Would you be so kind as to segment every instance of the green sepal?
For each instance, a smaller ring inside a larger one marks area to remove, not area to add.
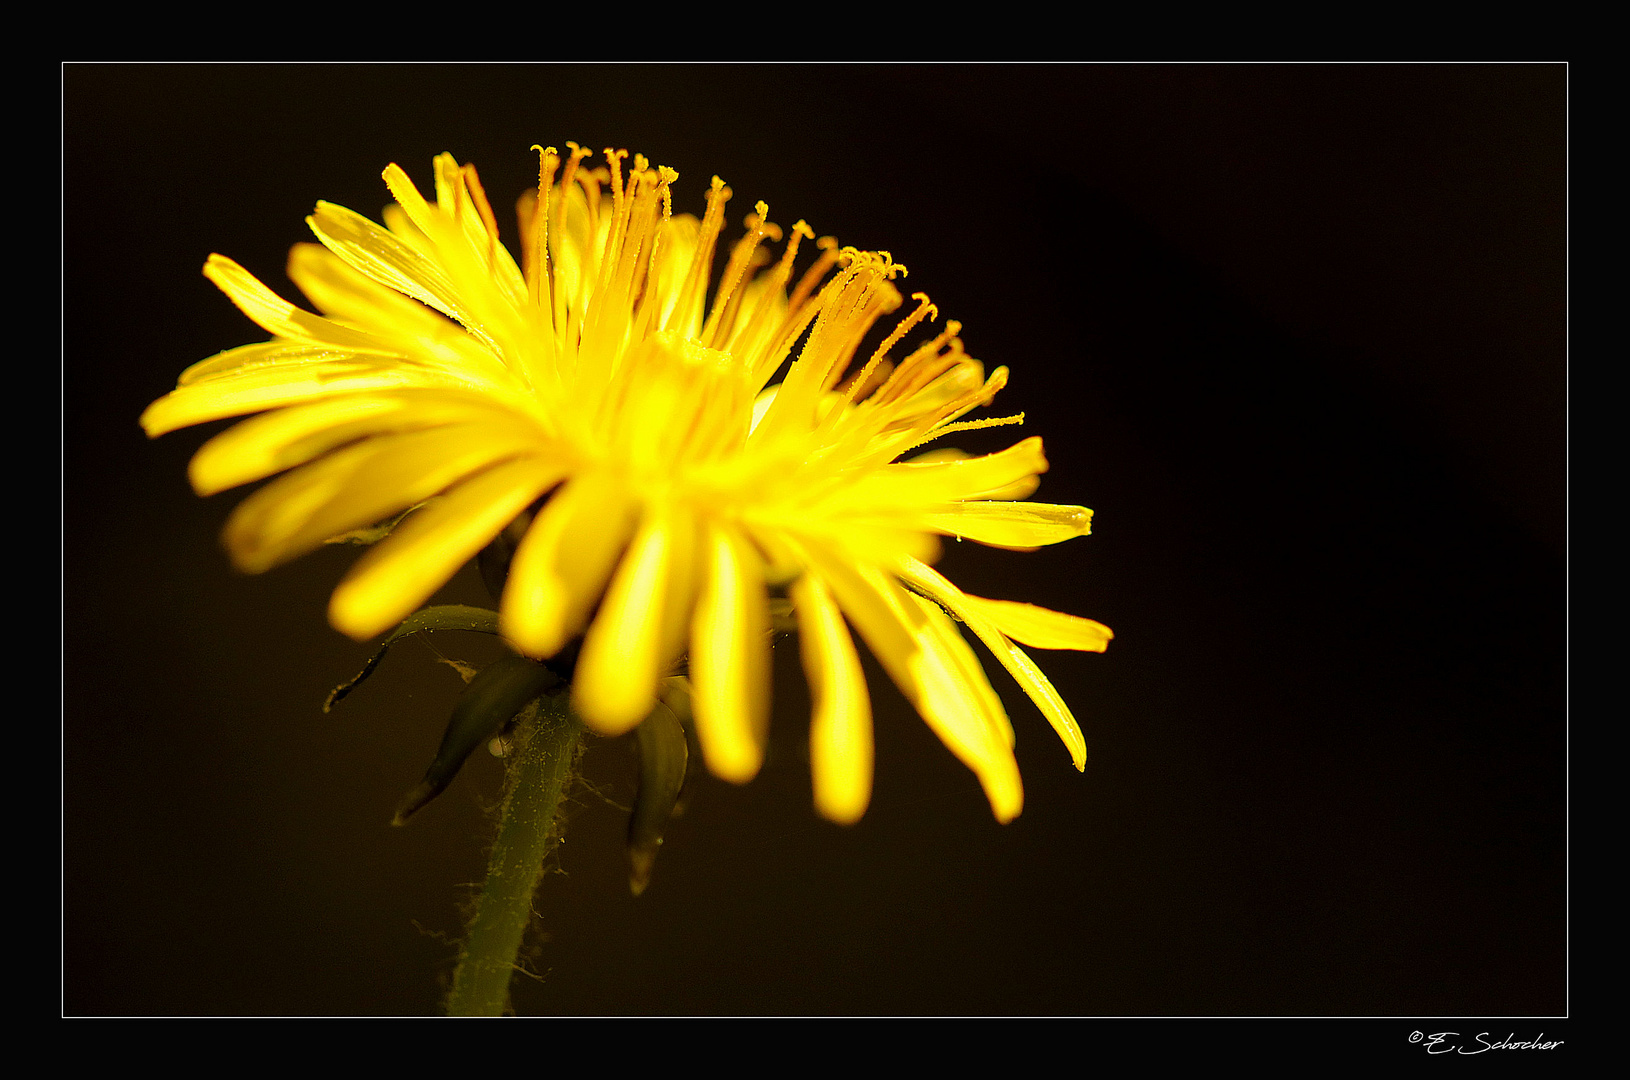
[[[768,608],[770,619],[770,628],[773,633],[796,633],[798,628],[794,606],[791,600],[785,597],[771,596],[768,602]]]
[[[478,554],[477,564],[484,583],[492,597],[497,600],[502,597],[512,559],[534,518],[535,507],[517,516]]]
[[[450,720],[435,759],[427,770],[421,783],[403,798],[393,819],[393,825],[400,825],[447,787],[472,752],[495,735],[525,707],[562,681],[557,674],[541,664],[521,656],[508,656],[495,661],[476,674],[462,694]]]
[[[441,605],[422,609],[409,616],[385,639],[357,676],[332,690],[323,707],[324,714],[328,712],[372,673],[392,645],[405,638],[419,633],[442,630],[460,630],[498,634],[498,613],[488,609],[464,605]]]
[[[689,757],[687,737],[676,711],[664,700],[636,728],[640,761],[639,784],[629,822],[628,845],[631,866],[630,888],[633,895],[640,896],[649,883],[657,851],[668,823],[674,814],[685,779]],[[676,694],[666,694],[665,699],[673,699]],[[688,692],[682,695],[688,702]]]

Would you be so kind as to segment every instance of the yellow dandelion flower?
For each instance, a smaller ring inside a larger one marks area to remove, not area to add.
[[[813,232],[799,220],[777,258],[764,247],[783,238],[759,202],[709,301],[710,275],[730,190],[714,177],[703,218],[670,213],[671,171],[608,149],[602,168],[585,167],[586,150],[541,149],[540,186],[520,202],[524,250],[519,263],[504,246],[474,168],[437,157],[433,203],[393,164],[383,174],[393,198],[381,224],[323,202],[307,220],[320,243],[294,247],[287,273],[322,315],[291,306],[232,260],[213,254],[203,272],[273,338],[197,363],[141,417],[149,436],[226,417],[262,413],[209,440],[190,463],[190,481],[201,496],[276,475],[231,514],[224,541],[240,569],[263,572],[344,533],[419,507],[356,564],[331,598],[331,623],[364,640],[402,621],[516,518],[542,502],[514,554],[501,602],[501,631],[520,652],[547,659],[581,636],[571,702],[591,729],[610,735],[635,727],[653,708],[661,679],[686,659],[700,746],[713,773],[739,783],[761,765],[768,718],[771,591],[791,600],[813,701],[811,751],[817,809],[838,822],[859,819],[872,789],[872,712],[850,626],[943,741],[979,778],[1000,821],[1013,818],[1023,805],[1011,724],[957,622],[967,625],[1034,699],[1082,769],[1085,743],[1068,707],[1021,647],[1102,651],[1111,635],[1101,624],[1032,606],[965,595],[932,568],[940,534],[1024,550],[1088,533],[1090,510],[1024,501],[1048,466],[1037,437],[980,458],[941,452],[900,460],[939,435],[1022,419],[961,421],[1005,385],[1006,368],[989,373],[963,351],[956,322],[897,359],[891,354],[910,330],[937,314],[925,297],[858,363],[868,330],[903,304],[891,256],[819,242],[816,262],[793,283],[794,259]]]

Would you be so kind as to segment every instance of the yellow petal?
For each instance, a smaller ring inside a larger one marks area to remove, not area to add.
[[[903,558],[914,558],[924,562],[936,561],[942,551],[939,536],[893,524],[878,524],[875,517],[847,517],[834,513],[823,515],[824,509],[794,506],[765,522],[753,519],[749,523],[757,536],[782,530],[799,534],[826,549],[832,558],[856,565],[892,564]],[[760,524],[770,524],[772,528],[760,528]]]
[[[668,514],[659,510],[647,513],[616,572],[584,641],[573,678],[572,705],[587,725],[603,735],[618,735],[635,727],[655,706],[658,679],[665,674],[666,658],[661,655],[662,608],[671,575],[672,529]]]
[[[562,214],[563,221],[550,220],[548,237],[551,256],[555,268],[556,288],[566,299],[567,306],[580,313],[587,299],[582,291],[594,283],[598,266],[599,252],[610,223],[610,215],[601,215],[597,237],[591,233],[587,198],[580,186],[574,185],[563,193],[556,191],[550,199],[550,215]]]
[[[978,776],[999,821],[1011,820],[1022,808],[1022,789],[1011,747],[1011,726],[970,650],[936,606],[908,593],[873,566],[851,567],[822,558],[820,568],[842,607],[885,669],[946,746]]]
[[[148,406],[140,420],[150,438],[178,428],[314,400],[359,392],[416,388],[449,388],[451,380],[430,371],[399,363],[383,364],[362,355],[345,356],[326,349],[301,351],[297,359],[286,357],[282,362],[265,366],[245,366],[184,385]]]
[[[916,610],[906,607],[905,593],[874,566],[831,558],[813,549],[808,555],[840,606],[875,656],[913,705],[921,707],[922,694],[917,675],[917,662],[921,649],[919,638],[924,619]]]
[[[326,345],[349,351],[391,354],[390,347],[367,333],[347,327],[299,309],[278,296],[236,262],[218,254],[211,254],[204,267],[204,275],[225,292],[246,315],[269,332],[281,338]]]
[[[468,475],[526,450],[535,441],[517,427],[459,424],[423,432],[378,437],[330,455],[262,488],[238,507],[227,521],[224,538],[237,566],[246,572],[261,572],[321,545],[328,538],[377,522],[436,495]]]
[[[799,627],[801,653],[812,700],[810,743],[815,805],[819,813],[837,823],[850,824],[859,820],[869,803],[873,779],[874,750],[870,702],[858,655],[840,612],[826,585],[811,571],[791,586]]]
[[[1040,437],[1031,437],[999,452],[978,457],[928,462],[909,462],[890,466],[875,476],[892,478],[907,491],[914,500],[935,501],[955,501],[990,497],[987,493],[1025,484],[1048,469]]]
[[[437,254],[444,260],[473,256],[476,264],[468,283],[480,286],[484,293],[493,288],[511,303],[522,303],[527,296],[527,286],[519,268],[496,234],[490,231],[478,203],[485,205],[485,196],[477,178],[472,189],[471,180],[476,176],[473,167],[461,167],[450,154],[443,153],[435,160],[440,228],[426,231],[437,240]]]
[[[1084,770],[1086,755],[1085,740],[1073,715],[1050,681],[1027,655],[1006,637],[996,622],[986,615],[984,605],[996,603],[962,593],[955,585],[931,568],[916,562],[902,564],[902,577],[907,583],[934,599],[971,628],[1017,681],[1046,717],[1069,751],[1078,770]]]
[[[690,673],[698,737],[705,760],[715,776],[743,784],[754,777],[761,766],[769,716],[769,661],[767,603],[762,565],[753,548],[726,527],[713,527],[704,540],[702,585],[691,624]]]
[[[999,627],[1002,633],[1026,645],[1041,649],[1104,652],[1114,633],[1102,623],[1030,604],[968,596],[966,600]]]
[[[513,559],[501,606],[501,629],[506,638],[528,655],[545,659],[556,654],[583,628],[624,550],[635,524],[635,508],[616,480],[596,471],[571,478],[547,503],[522,540]]]
[[[1039,475],[1023,475],[1004,485],[966,493],[959,497],[966,499],[1005,500],[1022,500],[1035,492],[1040,486]],[[955,448],[941,447],[924,453],[909,460],[905,464],[922,465],[970,460],[974,456]]]
[[[1019,814],[1023,804],[1022,784],[1012,749],[1013,732],[1010,722],[970,648],[941,610],[931,602],[907,593],[907,601],[920,609],[926,623],[918,668],[924,698],[922,714],[944,744],[978,776],[997,819],[1005,824]]]
[[[208,495],[294,468],[361,437],[413,431],[494,414],[490,406],[476,400],[462,400],[458,397],[414,395],[410,392],[397,395],[358,394],[318,400],[273,412],[236,425],[207,442],[192,459],[188,475],[198,495]]]
[[[425,236],[431,231],[434,211],[407,174],[400,166],[393,162],[384,169],[382,177],[401,211],[405,214],[418,236]]]
[[[922,516],[923,525],[939,532],[995,546],[1024,550],[1057,543],[1090,533],[1092,511],[1084,507],[1024,502],[967,502],[953,505]]]
[[[677,214],[659,223],[650,277],[651,299],[657,305],[653,325],[680,331],[680,325],[700,327],[702,319],[701,298],[697,299],[694,311],[688,311],[679,316],[673,314],[701,236],[701,220],[691,214]]]
[[[313,232],[324,245],[361,273],[385,286],[428,305],[469,327],[473,322],[456,295],[456,291],[446,270],[422,252],[394,233],[343,207],[320,201],[307,221]]]
[[[332,359],[349,354],[329,346],[315,345],[283,339],[251,344],[227,350],[189,366],[178,379],[178,386],[182,387],[214,377],[275,365],[289,366]]]
[[[460,484],[439,501],[414,514],[360,560],[331,597],[330,620],[337,629],[361,641],[392,628],[424,602],[530,504],[566,473],[561,464],[530,457],[503,463]]]
[[[428,307],[374,281],[360,273],[320,244],[302,243],[291,249],[286,271],[289,278],[314,305],[327,316],[356,325],[381,338],[410,339],[420,336],[438,337],[455,325]]]
[[[694,514],[683,505],[669,505],[666,510],[668,525],[669,567],[663,596],[655,598],[648,616],[660,622],[659,651],[664,667],[671,667],[684,655],[690,643],[693,627],[693,616],[704,571],[703,540]]]

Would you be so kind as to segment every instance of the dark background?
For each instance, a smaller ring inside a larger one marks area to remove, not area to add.
[[[282,262],[319,197],[377,217],[391,160],[429,189],[435,152],[475,162],[513,243],[512,199],[537,179],[532,142],[628,147],[680,171],[676,210],[699,211],[710,174],[732,184],[731,236],[754,199],[856,246],[891,250],[985,362],[1013,369],[997,412],[1024,411],[1054,465],[1037,497],[1096,509],[1095,535],[1029,556],[951,544],[942,567],[969,591],[1043,603],[1108,622],[1118,635],[1106,655],[1038,654],[1085,728],[1091,759],[1080,776],[1039,714],[987,657],[1016,724],[1027,807],[1011,826],[995,824],[978,786],[871,666],[879,743],[874,803],[857,828],[825,824],[809,805],[806,699],[793,641],[779,645],[772,747],[764,774],[744,789],[704,778],[664,849],[648,894],[629,897],[621,838],[634,773],[623,742],[594,742],[559,864],[537,901],[547,938],[515,996],[521,1013],[658,1014],[1554,1015],[1565,1012],[1566,70],[1563,66],[628,66],[69,66],[64,69],[64,439],[63,1010],[75,1014],[418,1014],[436,1011],[466,883],[479,880],[498,767],[481,759],[407,829],[387,822],[428,761],[461,684],[425,644],[409,642],[331,716],[319,705],[371,652],[326,627],[325,601],[353,555],[331,549],[257,579],[234,575],[215,538],[238,493],[196,500],[184,472],[204,430],[145,440],[135,418],[191,362],[264,336],[198,273],[210,251],[226,253],[293,299]],[[431,642],[450,658],[486,658],[483,640],[443,634]],[[443,597],[485,601],[468,571]]]

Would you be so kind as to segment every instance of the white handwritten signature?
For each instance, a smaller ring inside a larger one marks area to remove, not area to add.
[[[1432,1034],[1424,1034],[1420,1031],[1413,1031],[1409,1037],[1409,1043],[1420,1043],[1428,1054],[1456,1053],[1466,1055],[1479,1054],[1492,1050],[1550,1050],[1561,1046],[1564,1040],[1546,1040],[1542,1032],[1533,1038],[1518,1039],[1514,1032],[1501,1039],[1484,1032],[1474,1035],[1475,1045],[1457,1042],[1462,1036],[1457,1032],[1443,1032]]]

